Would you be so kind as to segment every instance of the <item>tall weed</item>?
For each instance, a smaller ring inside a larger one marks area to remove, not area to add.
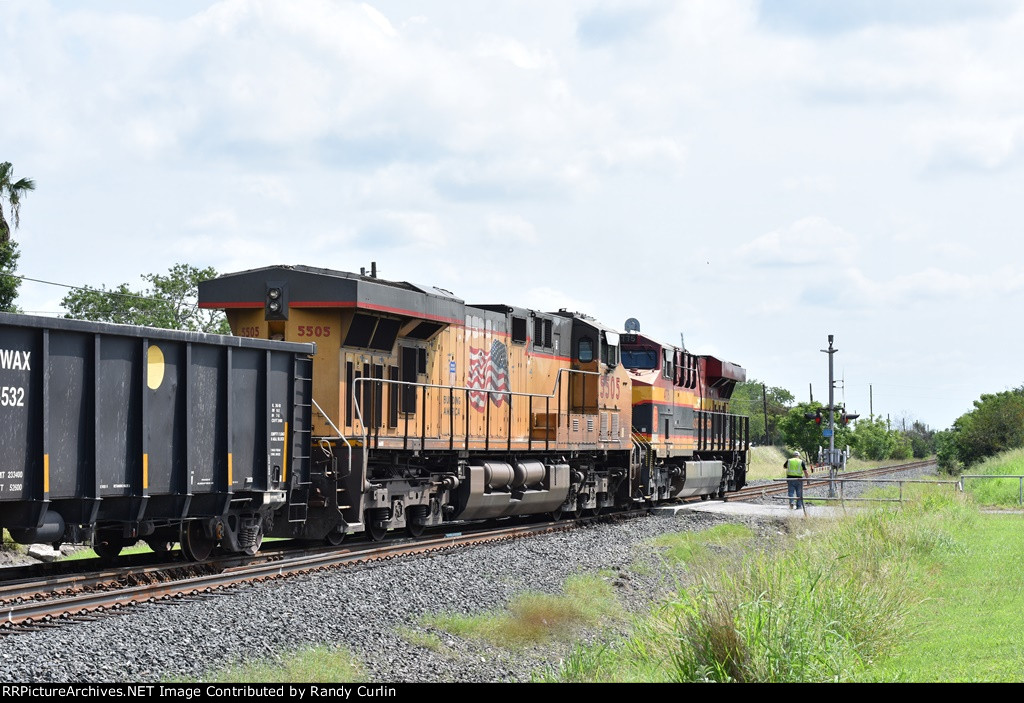
[[[990,506],[1020,506],[1021,485],[1020,480],[1015,478],[999,479],[976,479],[968,478],[971,474],[1024,476],[1024,448],[1008,451],[987,459],[979,465],[964,474],[963,482],[964,490],[973,496],[978,504]]]
[[[719,552],[697,553],[690,565],[689,585],[635,626],[631,638],[599,650],[578,648],[561,667],[562,677],[550,671],[547,680],[600,681],[667,681],[768,682],[849,680],[878,658],[899,648],[912,634],[907,613],[926,597],[922,576],[959,548],[956,535],[970,528],[976,516],[965,500],[945,487],[915,488],[913,497],[900,508],[877,508],[822,524],[797,538],[782,538],[770,549],[729,558]]]

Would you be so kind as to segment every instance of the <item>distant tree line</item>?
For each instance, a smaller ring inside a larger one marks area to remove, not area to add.
[[[950,429],[939,433],[937,437],[937,454],[940,468],[951,473],[955,473],[979,463],[986,458],[1007,450],[1024,447],[1024,385],[1015,389],[992,394],[983,394],[973,404],[973,409],[957,418]]]
[[[753,443],[768,443],[800,449],[807,457],[816,457],[819,447],[829,444],[821,431],[829,426],[828,409],[819,402],[803,402],[794,404],[794,395],[784,388],[770,387],[760,381],[753,379],[737,386],[733,395],[733,411],[750,416],[750,436]],[[899,422],[895,428],[887,421],[877,417],[860,418],[848,424],[842,423],[840,411],[836,410],[834,419],[835,447],[849,447],[854,456],[870,460],[924,458],[936,452],[936,433],[919,421]],[[822,424],[806,418],[807,413],[815,414],[821,411]]]
[[[217,277],[217,271],[211,267],[201,269],[187,264],[176,264],[165,274],[144,274],[141,278],[150,285],[135,289],[125,282],[114,288],[76,288],[62,299],[61,305],[68,311],[66,317],[94,321],[182,330],[229,334],[230,328],[222,311],[201,309],[198,305],[198,283]]]

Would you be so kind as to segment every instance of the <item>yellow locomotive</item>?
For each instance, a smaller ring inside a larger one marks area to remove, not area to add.
[[[267,526],[269,534],[339,541],[346,533],[364,532],[381,540],[389,529],[404,528],[415,537],[428,525],[540,513],[577,515],[613,507],[625,508],[686,495],[719,495],[743,485],[747,453],[746,419],[726,412],[731,386],[744,375],[740,367],[658,344],[633,332],[624,336],[580,313],[536,311],[505,304],[468,305],[447,290],[358,274],[299,266],[276,266],[221,276],[200,286],[200,306],[225,310],[234,335],[317,344],[312,361],[312,421],[309,427],[283,428],[302,437],[298,445],[287,436],[285,446],[309,446],[310,454],[285,463],[289,506]],[[658,363],[635,365],[648,352]]]

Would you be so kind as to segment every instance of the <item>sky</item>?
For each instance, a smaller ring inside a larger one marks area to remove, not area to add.
[[[20,275],[70,285],[145,285],[139,277],[183,262],[224,272],[293,263],[355,272],[375,261],[381,277],[443,287],[469,302],[583,311],[615,328],[634,316],[648,336],[741,364],[750,378],[789,389],[799,401],[828,399],[828,335],[835,335],[835,399],[850,411],[947,427],[981,395],[1021,386],[1024,291],[1024,0],[583,0],[491,2],[199,0],[3,0],[0,5],[0,157],[38,185],[22,202]],[[66,288],[25,281],[17,304],[30,313],[58,314]]]

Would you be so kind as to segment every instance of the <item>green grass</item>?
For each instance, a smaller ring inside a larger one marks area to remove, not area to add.
[[[97,558],[96,552],[91,547],[79,550],[59,559],[59,561],[80,560],[84,559]],[[118,556],[124,556],[133,554],[148,553],[152,552],[149,546],[140,541],[136,545],[123,548]]]
[[[24,551],[24,546],[17,543],[14,540],[6,529],[2,529],[2,540],[0,540],[0,550],[19,552]]]
[[[320,646],[302,649],[274,659],[247,663],[228,668],[214,673],[201,680],[206,683],[348,683],[367,680],[358,661],[345,651],[334,647]]]
[[[999,479],[977,479],[963,478],[964,491],[970,493],[979,504],[987,506],[1019,507],[1020,480],[1015,478]],[[979,465],[964,473],[965,478],[971,474],[1006,475],[1024,475],[1024,448],[1005,452],[987,459]]]
[[[943,486],[924,491],[900,508],[879,508],[832,521],[813,522],[814,533],[797,539],[780,537],[774,548],[732,558],[717,552],[698,553],[689,567],[687,587],[634,624],[632,636],[598,647],[580,646],[559,666],[537,675],[538,680],[610,682],[657,681],[745,681],[749,682],[854,680],[865,675],[878,661],[893,654],[915,631],[914,613],[926,599],[931,575],[948,560],[964,551],[958,538],[972,527],[976,514],[963,498]]]
[[[430,632],[426,632],[403,626],[399,628],[399,634],[408,642],[412,645],[438,653],[442,653],[448,650],[448,648],[437,634]]]
[[[780,448],[772,446],[761,446],[750,449],[750,461],[747,472],[747,480],[765,480],[779,478],[785,476],[785,472],[782,467],[787,457]]]
[[[913,614],[912,626],[919,633],[901,649],[864,672],[860,679],[870,681],[951,682],[1019,682],[1024,668],[1024,629],[1020,625],[1024,602],[1024,516],[1003,514],[982,514],[971,529],[960,533],[958,540],[961,548],[936,570],[927,588],[928,597]]]
[[[567,580],[563,594],[557,595],[530,592],[517,596],[505,610],[474,615],[440,614],[426,616],[423,620],[426,625],[440,629],[460,637],[483,640],[491,644],[514,649],[538,642],[569,639],[582,628],[598,624],[602,619],[615,617],[618,610],[613,588],[607,575],[574,575]]]
[[[681,564],[693,561],[696,557],[705,555],[716,547],[722,548],[733,544],[745,542],[753,537],[753,532],[749,527],[739,524],[722,524],[697,532],[685,532],[666,534],[652,540],[650,544],[663,549],[662,557],[671,564]]]

